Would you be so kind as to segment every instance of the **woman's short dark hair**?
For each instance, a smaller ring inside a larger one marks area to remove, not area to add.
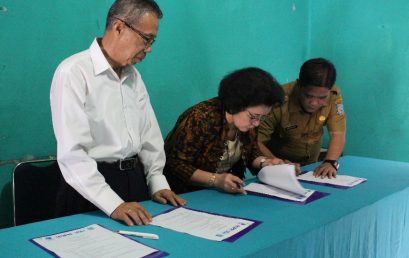
[[[283,104],[284,95],[283,90],[274,77],[269,73],[259,68],[251,67],[237,70],[225,76],[220,83],[219,88],[218,96],[220,99],[224,109],[231,114],[235,114],[245,110],[246,108],[262,105],[270,107]]]
[[[333,64],[329,61],[323,58],[314,58],[316,59],[311,59],[305,62],[302,66],[300,70],[299,77],[299,83],[300,87],[314,86],[319,87],[325,87],[331,89],[334,84],[336,80],[336,70]]]

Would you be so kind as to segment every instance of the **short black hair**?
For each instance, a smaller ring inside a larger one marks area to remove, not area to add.
[[[250,107],[262,105],[270,107],[283,104],[284,95],[283,90],[274,77],[269,73],[259,68],[254,67],[250,67],[237,70],[225,76],[220,82],[218,96],[220,99],[223,106],[224,110],[231,114],[235,114],[241,112]]]
[[[156,14],[159,20],[163,17],[163,13],[157,3],[153,0],[116,0],[111,6],[107,15],[106,24],[106,29],[110,28],[116,18],[119,18],[131,24],[137,23],[144,14],[148,12],[152,12]]]
[[[329,61],[323,58],[315,58],[307,61],[302,65],[300,70],[299,77],[299,86],[302,87],[312,86],[321,87],[325,87],[331,89],[334,84],[336,80],[336,70],[334,65]]]

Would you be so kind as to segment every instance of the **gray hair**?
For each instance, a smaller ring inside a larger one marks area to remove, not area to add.
[[[110,28],[116,18],[122,19],[131,24],[137,23],[144,14],[150,12],[155,13],[158,18],[159,19],[163,17],[163,14],[160,8],[154,0],[116,0],[113,4],[109,10],[106,21],[106,30]]]

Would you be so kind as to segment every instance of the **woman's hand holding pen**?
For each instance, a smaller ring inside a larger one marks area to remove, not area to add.
[[[244,182],[238,177],[230,173],[223,173],[219,174],[216,174],[215,183],[214,182],[215,187],[219,189],[229,193],[246,194],[246,192],[243,187],[244,187]]]

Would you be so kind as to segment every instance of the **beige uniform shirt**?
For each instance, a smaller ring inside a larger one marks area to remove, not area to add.
[[[340,90],[334,85],[331,90],[329,99],[326,105],[322,107],[319,111],[310,114],[303,111],[299,101],[299,89],[296,81],[283,85],[285,96],[285,103],[280,107],[273,109],[259,127],[258,134],[258,141],[263,143],[271,150],[273,154],[282,159],[287,159],[293,162],[304,164],[312,163],[317,161],[321,148],[323,132],[323,127],[327,126],[329,132],[344,132],[346,128],[346,121],[343,106],[342,98]]]

